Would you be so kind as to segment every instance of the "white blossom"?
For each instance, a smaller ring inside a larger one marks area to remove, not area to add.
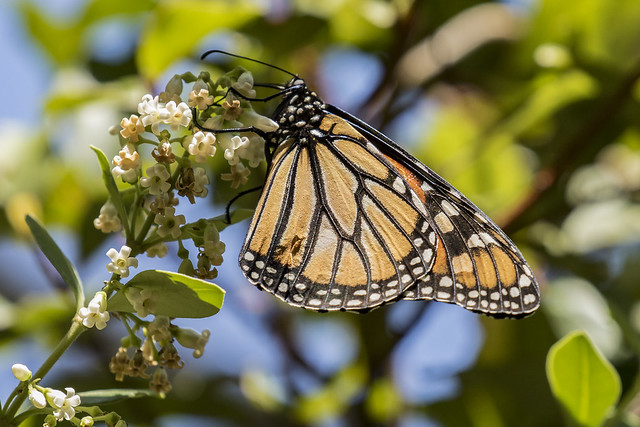
[[[29,399],[35,408],[41,409],[45,407],[47,403],[46,397],[45,396],[41,391],[34,387],[30,387],[29,390],[29,396],[28,394]]]
[[[254,168],[258,166],[262,162],[266,160],[264,148],[265,146],[265,140],[261,136],[257,135],[251,135],[249,139],[248,143],[242,146],[238,151],[238,155],[241,159],[245,159],[249,161],[249,166]]]
[[[198,358],[202,356],[204,352],[204,348],[208,341],[210,336],[210,331],[205,329],[200,335],[197,331],[191,329],[179,328],[176,333],[175,336],[178,342],[184,347],[194,349],[193,356],[194,358]]]
[[[134,143],[139,141],[139,137],[138,135],[145,132],[145,128],[141,120],[137,115],[133,114],[128,118],[123,118],[120,123],[122,128],[120,132],[123,138],[128,138],[130,142]]]
[[[162,237],[170,236],[176,240],[181,234],[180,225],[186,224],[186,219],[184,215],[175,215],[175,207],[166,207],[163,214],[157,213],[153,222],[159,226],[157,230],[158,235]]]
[[[58,421],[69,420],[75,416],[75,407],[79,405],[81,402],[80,396],[76,395],[74,389],[70,387],[65,388],[66,394],[58,390],[52,389],[48,389],[46,393],[47,400],[52,407],[54,408],[53,415]]]
[[[249,144],[249,140],[246,136],[241,137],[236,135],[224,142],[229,142],[225,145],[224,156],[225,158],[231,166],[238,164],[239,160],[239,151],[244,147]]]
[[[171,126],[172,129],[177,130],[180,126],[184,127],[188,126],[192,118],[192,114],[191,110],[187,104],[181,101],[178,105],[175,101],[169,101],[166,105],[166,109],[168,113],[168,117],[162,122]]]
[[[206,197],[208,193],[207,185],[209,184],[209,179],[204,168],[194,168],[194,179],[193,194],[198,197]]]
[[[195,156],[195,161],[199,163],[205,162],[208,157],[213,157],[216,152],[216,138],[214,134],[210,132],[205,132],[199,131],[192,135],[189,135],[185,138],[183,143],[184,147],[190,154]]]
[[[80,398],[72,387],[65,388],[66,394],[62,391],[49,388],[45,391],[45,395],[49,404],[53,409],[53,415],[58,421],[69,420],[76,415],[75,407],[80,404]]]
[[[147,177],[140,178],[140,183],[144,188],[149,187],[149,194],[153,195],[157,195],[168,192],[172,185],[168,181],[170,177],[170,174],[166,167],[162,164],[157,163],[146,169]]]
[[[252,75],[248,70],[240,75],[237,81],[231,86],[241,94],[248,98],[256,98],[256,92],[253,88],[254,81]]]
[[[14,364],[11,369],[12,369],[13,376],[20,381],[26,381],[30,379],[32,375],[32,373],[25,364]]]
[[[248,177],[250,174],[250,170],[245,167],[243,163],[239,162],[238,164],[231,166],[231,173],[224,173],[220,175],[221,179],[227,181],[231,181],[231,188],[237,188],[248,181]]]
[[[196,107],[201,110],[205,110],[206,108],[214,103],[214,97],[210,95],[208,89],[202,88],[196,92],[196,87],[190,92],[189,97],[189,106]]]
[[[112,169],[112,173],[115,178],[121,177],[124,182],[132,183],[136,181],[138,177],[138,171],[141,165],[140,156],[133,145],[127,144],[120,150],[119,154],[114,157],[112,163],[116,166]]]
[[[150,126],[153,133],[157,135],[159,134],[159,124],[164,123],[170,118],[170,113],[159,101],[159,99],[156,95],[155,99],[150,93],[143,96],[142,100],[138,105],[138,113],[139,113],[144,126]]]
[[[106,254],[112,261],[106,265],[107,270],[111,273],[119,274],[123,279],[129,276],[129,267],[137,268],[138,264],[138,259],[129,256],[131,252],[131,248],[125,245],[121,247],[119,252],[113,248],[109,249]]]
[[[115,205],[109,200],[101,207],[99,217],[95,218],[93,223],[95,228],[102,231],[103,233],[107,233],[119,231],[121,229],[122,225],[116,209]]]
[[[132,305],[137,314],[141,317],[145,317],[155,311],[158,298],[158,295],[150,289],[142,289],[134,287],[126,287],[124,291],[127,299]]]
[[[88,328],[95,326],[99,331],[106,327],[106,322],[111,318],[107,310],[107,296],[105,292],[99,290],[89,303],[87,307],[81,307],[78,312],[78,314],[82,320],[83,325]]]

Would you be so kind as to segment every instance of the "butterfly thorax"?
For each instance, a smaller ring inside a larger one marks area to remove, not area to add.
[[[326,107],[323,101],[318,97],[316,93],[308,89],[303,83],[299,89],[286,95],[285,96],[275,112],[273,118],[279,126],[278,130],[273,133],[276,140],[286,139],[294,134],[302,133],[306,133],[313,129],[318,127],[325,113],[324,110]]]

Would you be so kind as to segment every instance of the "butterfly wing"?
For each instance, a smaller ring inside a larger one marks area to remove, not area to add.
[[[328,114],[324,120],[346,123],[370,143],[369,151],[397,172],[410,187],[413,201],[418,200],[424,207],[421,212],[426,212],[424,218],[435,233],[435,259],[429,272],[411,285],[399,298],[406,299],[428,299],[457,304],[468,309],[497,317],[520,317],[531,313],[539,307],[540,299],[539,289],[531,270],[517,248],[501,229],[497,226],[477,207],[448,183],[388,138],[362,121],[333,106],[327,106]]]
[[[337,122],[326,128],[300,134],[281,143],[275,153],[259,203],[239,258],[239,263],[246,277],[260,288],[270,292],[292,305],[318,310],[350,310],[363,311],[396,299],[432,269],[436,253],[437,235],[428,221],[424,204],[418,202],[408,182],[382,157],[370,149],[371,144],[346,122],[336,117]]]

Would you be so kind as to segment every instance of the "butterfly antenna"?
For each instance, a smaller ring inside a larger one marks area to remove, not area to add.
[[[263,65],[282,72],[286,73],[294,78],[298,78],[298,76],[284,69],[274,65],[255,59],[231,53],[221,50],[214,49],[207,51],[201,55],[200,59],[203,60],[209,55],[218,53],[237,58],[249,61]]]

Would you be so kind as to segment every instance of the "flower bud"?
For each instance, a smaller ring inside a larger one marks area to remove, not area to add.
[[[32,372],[23,364],[14,364],[12,367],[12,372],[15,377],[20,381],[27,381],[31,378],[32,374]]]

